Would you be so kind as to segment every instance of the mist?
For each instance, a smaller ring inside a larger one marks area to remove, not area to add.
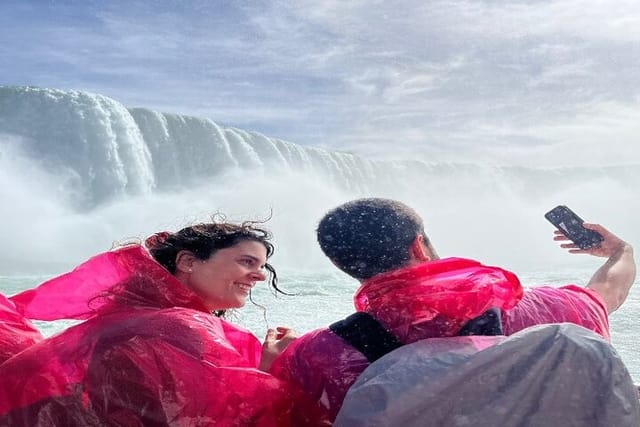
[[[4,253],[0,260],[0,275],[54,274],[68,269],[92,255],[132,238],[141,239],[159,230],[175,230],[221,212],[231,221],[268,220],[264,226],[272,230],[277,248],[273,263],[286,270],[310,272],[334,269],[322,255],[315,241],[315,227],[324,213],[339,204],[358,197],[385,197],[398,199],[415,208],[424,219],[426,231],[441,256],[469,257],[519,270],[531,271],[599,264],[600,260],[584,256],[569,256],[552,241],[553,227],[544,220],[543,214],[558,204],[567,204],[587,221],[599,222],[635,245],[640,239],[635,217],[640,208],[637,186],[640,182],[640,163],[610,162],[599,165],[523,166],[516,162],[494,163],[460,157],[458,161],[432,159],[390,160],[370,159],[365,156],[295,144],[248,131],[226,127],[207,119],[126,107],[115,100],[97,94],[46,89],[4,87],[0,92],[0,196],[3,202],[0,224]]]

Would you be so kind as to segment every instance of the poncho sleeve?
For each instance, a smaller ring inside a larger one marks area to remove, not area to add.
[[[0,365],[14,355],[43,339],[41,333],[23,316],[16,311],[15,306],[12,301],[0,294]]]
[[[240,359],[233,360],[235,355],[223,349],[218,349],[215,359],[206,356],[202,359],[189,354],[189,349],[180,348],[161,338],[126,340],[115,346],[105,344],[97,347],[89,367],[86,389],[93,408],[101,420],[109,425],[128,425],[133,419],[144,425],[189,425],[188,421],[193,419],[194,425],[239,426],[289,426],[296,394],[287,384],[279,381],[270,375],[259,371]],[[224,362],[232,362],[232,366],[225,366]]]
[[[559,323],[573,323],[598,333],[606,339],[610,339],[609,324],[607,310],[601,297],[591,289],[575,285],[570,285],[558,288],[547,286],[542,286],[529,289],[525,292],[524,297],[516,307],[503,313],[503,319],[506,335],[510,335],[531,326],[540,324]]]

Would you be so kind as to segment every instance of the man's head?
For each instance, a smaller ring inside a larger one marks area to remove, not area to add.
[[[339,206],[326,214],[320,221],[317,231],[317,238],[322,250],[338,268],[356,279],[363,281],[381,273],[410,265],[414,262],[422,262],[438,258],[425,233],[422,220],[412,208],[400,202],[388,199],[376,198],[368,198],[355,200]]]

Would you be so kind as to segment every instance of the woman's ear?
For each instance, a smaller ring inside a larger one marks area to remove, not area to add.
[[[195,255],[191,252],[186,250],[182,250],[177,253],[176,258],[176,273],[191,273],[193,270],[193,265],[196,260]]]
[[[418,235],[414,240],[409,248],[410,256],[413,261],[420,262],[425,262],[430,261],[433,257],[433,255],[427,246],[424,241],[424,236]]]

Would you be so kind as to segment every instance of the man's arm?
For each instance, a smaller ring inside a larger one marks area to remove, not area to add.
[[[632,246],[610,232],[599,224],[584,223],[583,227],[597,232],[602,235],[604,239],[599,247],[588,249],[581,249],[572,243],[565,243],[560,246],[569,250],[570,253],[587,254],[600,257],[608,257],[607,261],[594,273],[586,287],[598,292],[606,304],[608,313],[612,313],[620,307],[626,299],[630,289],[636,278],[636,267]],[[560,232],[556,230],[554,240],[563,241],[569,240]]]

